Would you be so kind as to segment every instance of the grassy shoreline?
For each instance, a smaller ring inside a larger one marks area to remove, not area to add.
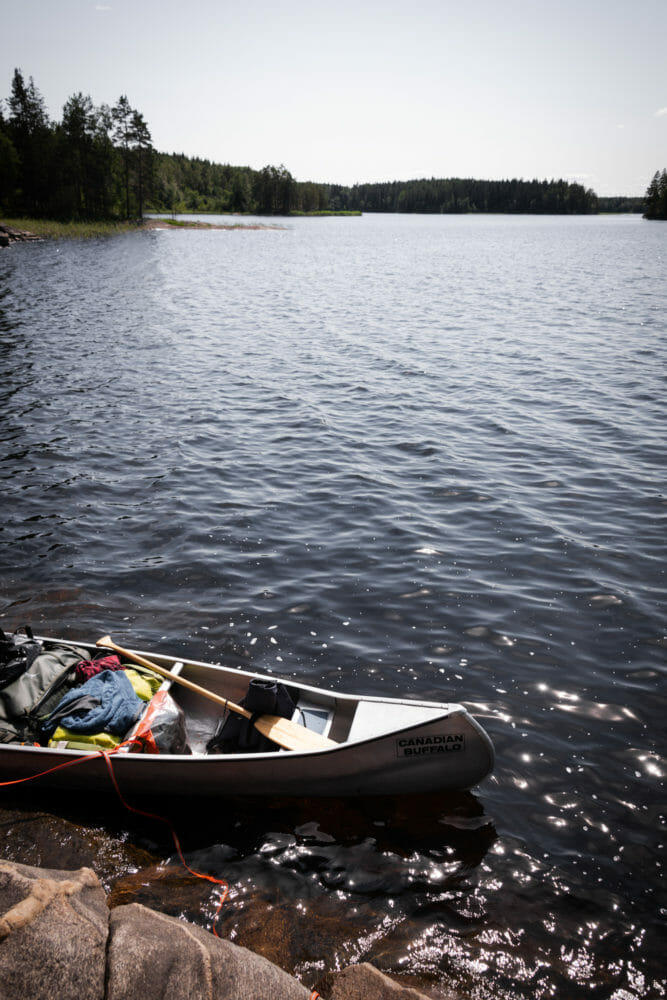
[[[16,232],[17,239],[28,239],[32,238],[57,240],[72,239],[92,239],[139,231],[159,228],[168,229],[266,229],[283,228],[273,223],[243,222],[241,218],[232,216],[233,221],[218,224],[201,221],[177,219],[164,215],[157,217],[146,217],[142,220],[66,221],[24,217],[0,217],[0,226]],[[362,212],[352,211],[335,211],[295,212],[289,214],[293,217],[351,216],[360,216]]]
[[[289,217],[359,217],[363,214],[361,210],[324,210],[304,211],[294,210],[289,213]]]
[[[0,226],[15,231],[19,239],[90,239],[111,236],[129,232],[147,231],[154,229],[240,230],[245,229],[270,229],[283,228],[274,224],[246,223],[240,221],[218,224],[192,220],[182,220],[165,217],[154,218],[146,217],[142,220],[118,221],[98,221],[94,222],[72,221],[64,222],[55,220],[28,218],[8,218],[0,217]]]
[[[28,233],[34,236],[47,239],[94,238],[112,235],[135,230],[140,228],[139,224],[132,222],[109,221],[87,222],[72,221],[66,222],[45,219],[21,218],[9,218],[1,217],[0,224],[23,233]]]

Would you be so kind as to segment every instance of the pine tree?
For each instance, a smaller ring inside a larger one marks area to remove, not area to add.
[[[15,69],[10,97],[8,101],[9,109],[8,132],[18,157],[21,192],[18,199],[20,208],[30,214],[40,214],[47,208],[51,189],[50,176],[55,144],[44,102],[31,77],[26,85],[20,69]]]
[[[667,220],[667,169],[663,169],[662,172],[656,171],[647,189],[645,199],[645,207],[644,218],[652,220]]]
[[[6,208],[11,205],[19,175],[19,162],[17,153],[9,133],[9,127],[3,112],[3,102],[0,100],[0,209]]]
[[[125,217],[130,219],[130,185],[129,180],[131,147],[133,131],[133,111],[126,96],[122,95],[111,112],[114,125],[113,138],[120,146],[124,169]]]
[[[144,197],[146,190],[150,189],[151,171],[152,137],[142,114],[135,110],[132,114],[130,141],[134,154],[137,178],[136,188],[138,203],[138,215],[141,220],[143,216]]]
[[[61,159],[63,170],[63,179],[62,186],[69,195],[66,199],[69,210],[68,214],[80,218],[92,218],[95,214],[93,206],[95,199],[93,173],[94,158],[98,119],[90,97],[79,92],[71,97],[64,106],[61,127],[63,149]]]

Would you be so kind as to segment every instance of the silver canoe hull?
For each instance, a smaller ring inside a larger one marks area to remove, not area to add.
[[[494,749],[487,734],[462,705],[346,695],[288,681],[283,683],[299,692],[300,719],[337,742],[334,747],[304,752],[283,750],[257,754],[209,754],[204,750],[219,721],[220,706],[176,683],[164,682],[184,712],[193,755],[111,753],[108,764],[101,753],[11,744],[0,744],[0,780],[5,782],[40,776],[38,782],[57,788],[101,790],[110,788],[109,765],[122,792],[144,795],[310,797],[396,795],[469,789],[483,780],[493,769]],[[242,698],[250,679],[261,675],[162,655],[142,653],[153,662],[235,702]],[[91,646],[77,641],[76,646]]]

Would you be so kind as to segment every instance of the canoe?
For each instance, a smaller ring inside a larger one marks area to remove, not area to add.
[[[155,665],[165,676],[161,687],[182,710],[190,753],[111,752],[113,774],[122,793],[200,796],[343,797],[443,792],[469,789],[482,781],[493,769],[494,753],[489,735],[461,704],[356,695],[318,688],[293,680],[280,680],[297,705],[287,730],[305,738],[296,740],[297,749],[280,748],[254,753],[218,753],[207,749],[224,713],[221,701],[228,701],[236,707],[246,697],[251,679],[277,680],[272,676],[157,653],[141,652],[134,655]],[[0,743],[0,783],[39,776],[39,782],[57,788],[99,790],[109,789],[109,764],[102,753],[67,745],[43,746]],[[98,651],[94,643],[76,640],[75,645],[93,654]],[[46,643],[73,642],[39,637]],[[201,695],[200,688],[215,698]]]

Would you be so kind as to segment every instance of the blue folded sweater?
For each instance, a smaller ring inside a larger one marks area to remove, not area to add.
[[[129,680],[123,671],[104,670],[80,686],[69,691],[62,699],[56,708],[41,724],[40,733],[47,740],[60,725],[73,732],[91,734],[106,731],[122,737],[140,716],[145,706],[136,694]]]

